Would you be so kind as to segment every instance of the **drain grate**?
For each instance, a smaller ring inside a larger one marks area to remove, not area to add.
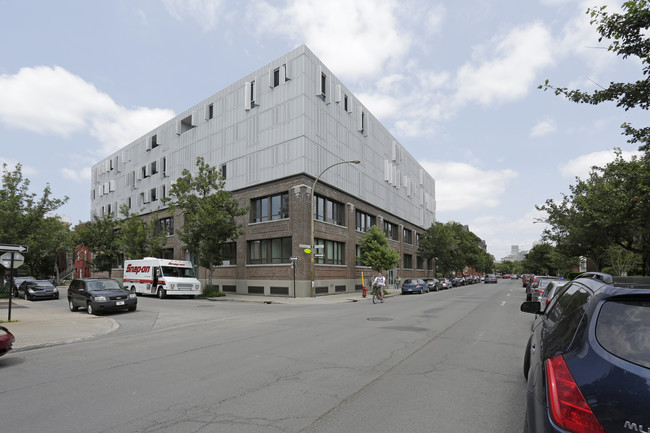
[[[366,320],[371,321],[390,321],[394,319],[383,317],[371,317]]]

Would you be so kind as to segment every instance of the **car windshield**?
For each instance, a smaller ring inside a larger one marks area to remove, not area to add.
[[[163,276],[173,277],[186,278],[194,278],[194,272],[193,268],[176,267],[166,266],[162,266],[162,270]]]
[[[48,281],[34,281],[36,282],[27,283],[32,286],[43,287],[50,287],[53,285]]]
[[[120,283],[115,280],[99,280],[95,281],[89,281],[87,284],[88,290],[92,291],[113,290],[122,290],[123,288]]]

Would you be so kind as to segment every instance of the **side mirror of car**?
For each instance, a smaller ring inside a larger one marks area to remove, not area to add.
[[[520,309],[520,311],[528,313],[537,314],[543,314],[540,303],[537,301],[527,301],[523,303],[522,302]]]

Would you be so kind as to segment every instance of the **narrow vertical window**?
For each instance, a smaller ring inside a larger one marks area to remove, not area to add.
[[[326,95],[326,75],[323,73],[321,73],[321,94],[324,98]]]
[[[213,104],[209,104],[208,109],[208,119],[212,119],[214,116],[214,106]]]
[[[348,96],[346,95],[344,95],[344,110],[347,112],[349,112],[348,100]]]
[[[157,134],[151,137],[151,149],[158,147],[159,143],[158,144]]]
[[[273,71],[273,87],[275,87],[279,86],[280,82],[280,69],[278,68]]]
[[[224,180],[225,178],[226,180],[227,176],[226,164],[223,164],[221,167],[221,176],[222,176]]]

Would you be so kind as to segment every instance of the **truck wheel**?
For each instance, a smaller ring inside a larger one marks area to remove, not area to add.
[[[162,288],[159,288],[157,294],[159,299],[165,299],[166,297],[166,290]]]

